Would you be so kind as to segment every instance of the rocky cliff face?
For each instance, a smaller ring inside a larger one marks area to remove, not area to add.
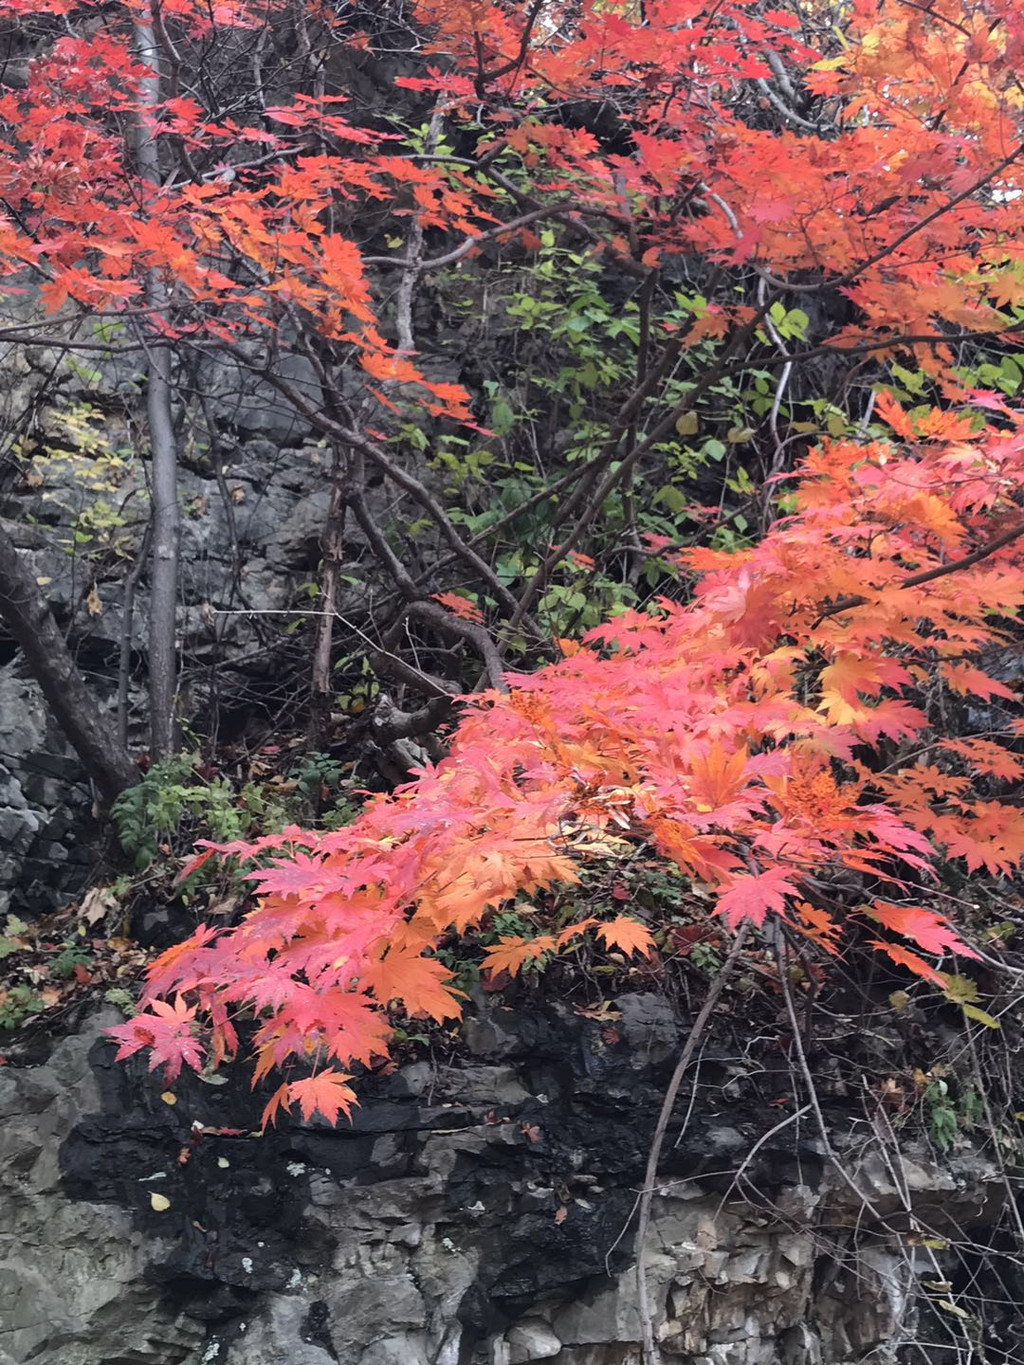
[[[351,1128],[289,1122],[261,1137],[253,1134],[261,1105],[238,1073],[216,1087],[192,1076],[165,1093],[160,1079],[114,1061],[97,1016],[43,1057],[16,1059],[0,1070],[0,1147],[3,1175],[0,1233],[0,1365],[511,1365],[548,1359],[559,1365],[640,1365],[640,1330],[633,1267],[633,1219],[650,1137],[681,1024],[659,996],[621,996],[615,1027],[551,1004],[525,1013],[489,1006],[468,1020],[461,1055],[442,1064],[421,1059],[365,1082]],[[937,1274],[935,1247],[954,1227],[961,1246],[993,1222],[1001,1191],[996,1171],[968,1148],[952,1164],[894,1151],[866,1121],[847,1115],[844,1159],[866,1206],[828,1164],[809,1117],[766,1102],[724,1045],[706,1048],[695,1100],[682,1099],[666,1145],[647,1254],[654,1327],[666,1365],[840,1365],[893,1360],[920,1329],[919,1281]]]
[[[181,599],[177,615],[177,643],[182,661],[181,712],[199,729],[224,734],[249,726],[257,734],[303,684],[298,656],[307,654],[292,631],[311,602],[307,588],[317,575],[330,494],[330,458],[309,429],[264,383],[224,362],[194,380],[203,402],[180,415]],[[0,522],[22,552],[66,633],[92,690],[108,709],[115,706],[122,643],[130,650],[132,685],[129,698],[130,738],[136,748],[147,749],[145,685],[149,591],[147,571],[138,576],[130,620],[125,610],[127,583],[143,547],[150,503],[136,356],[106,358],[99,369],[74,363],[59,348],[8,348],[0,366]],[[0,910],[36,917],[59,906],[81,889],[96,858],[88,820],[92,799],[80,767],[48,714],[39,689],[0,630]],[[362,618],[370,593],[362,532],[346,526],[339,610]],[[29,297],[3,300],[0,321],[32,319],[37,309]],[[293,357],[289,376],[309,389],[314,380]]]

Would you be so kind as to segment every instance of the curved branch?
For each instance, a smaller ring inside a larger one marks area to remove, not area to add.
[[[923,585],[973,566],[1024,535],[1024,520],[1015,523],[1001,534],[960,559],[919,572],[899,581],[895,586],[899,588],[911,588]],[[862,595],[850,595],[837,601],[819,615],[815,625],[832,616],[865,604],[869,599]]]

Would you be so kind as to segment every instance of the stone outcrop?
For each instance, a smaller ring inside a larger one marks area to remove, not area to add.
[[[116,1064],[97,1017],[41,1057],[12,1055],[0,1072],[0,1365],[525,1365],[640,1365],[640,1328],[633,1262],[633,1220],[650,1136],[671,1059],[665,1047],[670,1020],[656,996],[622,996],[615,1027],[553,1004],[519,1011],[484,1007],[469,1020],[460,1054],[443,1063],[420,1059],[363,1081],[353,1124],[336,1129],[286,1120],[262,1137],[254,1134],[261,1105],[238,1070],[217,1086],[192,1075],[170,1087],[135,1064]],[[950,1164],[909,1148],[895,1157],[861,1117],[844,1117],[848,1168],[866,1203],[834,1174],[811,1123],[758,1101],[756,1087],[737,1083],[728,1047],[705,1049],[697,1103],[682,1102],[667,1141],[646,1256],[654,1329],[666,1365],[847,1365],[893,1361],[918,1330],[920,1281],[936,1275],[936,1256],[910,1230],[926,1226],[936,1246],[953,1227],[960,1241],[993,1224],[1001,1190],[995,1170],[966,1146]]]
[[[256,732],[277,712],[309,654],[294,633],[317,575],[330,493],[331,458],[310,429],[265,383],[222,361],[201,378],[202,408],[182,430],[179,488],[182,513],[180,599],[177,617],[182,716],[225,735],[249,726]],[[95,370],[46,347],[10,350],[0,373],[0,425],[14,434],[0,460],[0,521],[42,587],[94,694],[106,709],[115,707],[122,640],[131,648],[130,738],[135,748],[148,748],[145,681],[149,589],[147,571],[138,576],[130,625],[125,620],[127,582],[141,550],[149,511],[148,474],[136,409],[140,403],[136,354],[109,357]],[[49,716],[40,691],[0,629],[0,909],[34,917],[54,909],[80,891],[97,857],[89,817],[93,799],[78,762]],[[338,610],[362,618],[370,591],[365,540],[357,526],[346,526]],[[311,380],[294,356],[285,364],[290,377],[309,391]],[[375,513],[381,513],[385,496],[371,488],[366,495]],[[27,319],[34,316],[30,296],[20,307]],[[4,321],[18,300],[4,299]]]

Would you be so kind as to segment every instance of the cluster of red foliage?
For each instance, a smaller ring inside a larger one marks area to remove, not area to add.
[[[148,985],[154,1008],[114,1030],[124,1055],[149,1045],[154,1062],[198,1061],[197,1020],[206,1020],[213,1061],[235,1054],[238,1042],[232,1019],[239,1009],[256,1015],[257,1077],[293,1057],[317,1059],[317,1080],[282,1083],[266,1113],[295,1100],[333,1117],[353,1099],[334,1063],[368,1062],[387,1047],[389,1003],[440,1019],[456,1016],[461,1005],[433,948],[441,936],[478,927],[488,911],[514,897],[578,880],[580,864],[618,858],[643,841],[687,880],[709,886],[729,927],[773,915],[830,954],[849,918],[872,926],[874,946],[922,977],[943,979],[924,955],[975,954],[943,916],[927,906],[944,859],[1005,874],[1024,856],[1024,819],[1017,807],[992,798],[991,789],[1024,773],[1014,748],[1024,722],[983,738],[949,739],[932,729],[924,706],[938,695],[1014,700],[1012,691],[981,668],[978,658],[1002,639],[996,619],[1013,615],[1024,600],[1019,514],[1011,498],[1024,472],[1024,424],[975,431],[970,419],[934,414],[916,421],[882,400],[902,444],[829,442],[806,459],[793,494],[793,509],[756,547],[735,555],[692,549],[681,558],[698,575],[691,602],[618,617],[579,644],[564,642],[564,660],[472,701],[454,737],[450,756],[393,796],[376,799],[352,826],[323,836],[300,831],[219,850],[246,859],[271,856],[248,876],[259,889],[259,905],[233,930],[205,928],[153,964]],[[509,971],[591,929],[624,951],[651,951],[650,928],[627,915],[602,924],[584,915],[559,934],[504,940],[487,951],[486,965]],[[844,904],[843,870],[866,888],[858,904]]]

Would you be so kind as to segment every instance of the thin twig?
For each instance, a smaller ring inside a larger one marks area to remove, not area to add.
[[[119,650],[118,688],[117,699],[117,729],[119,742],[126,750],[128,746],[128,708],[135,592],[148,558],[153,523],[151,516],[147,523],[134,563],[125,580]]]
[[[644,1365],[661,1365],[660,1353],[655,1343],[646,1276],[646,1241],[650,1225],[653,1196],[657,1185],[657,1170],[668,1126],[682,1080],[745,946],[750,930],[750,923],[746,922],[740,927],[729,953],[710,986],[705,1001],[690,1030],[667,1088],[652,1140],[638,1210],[636,1241],[636,1274],[639,1312],[642,1336]]]

